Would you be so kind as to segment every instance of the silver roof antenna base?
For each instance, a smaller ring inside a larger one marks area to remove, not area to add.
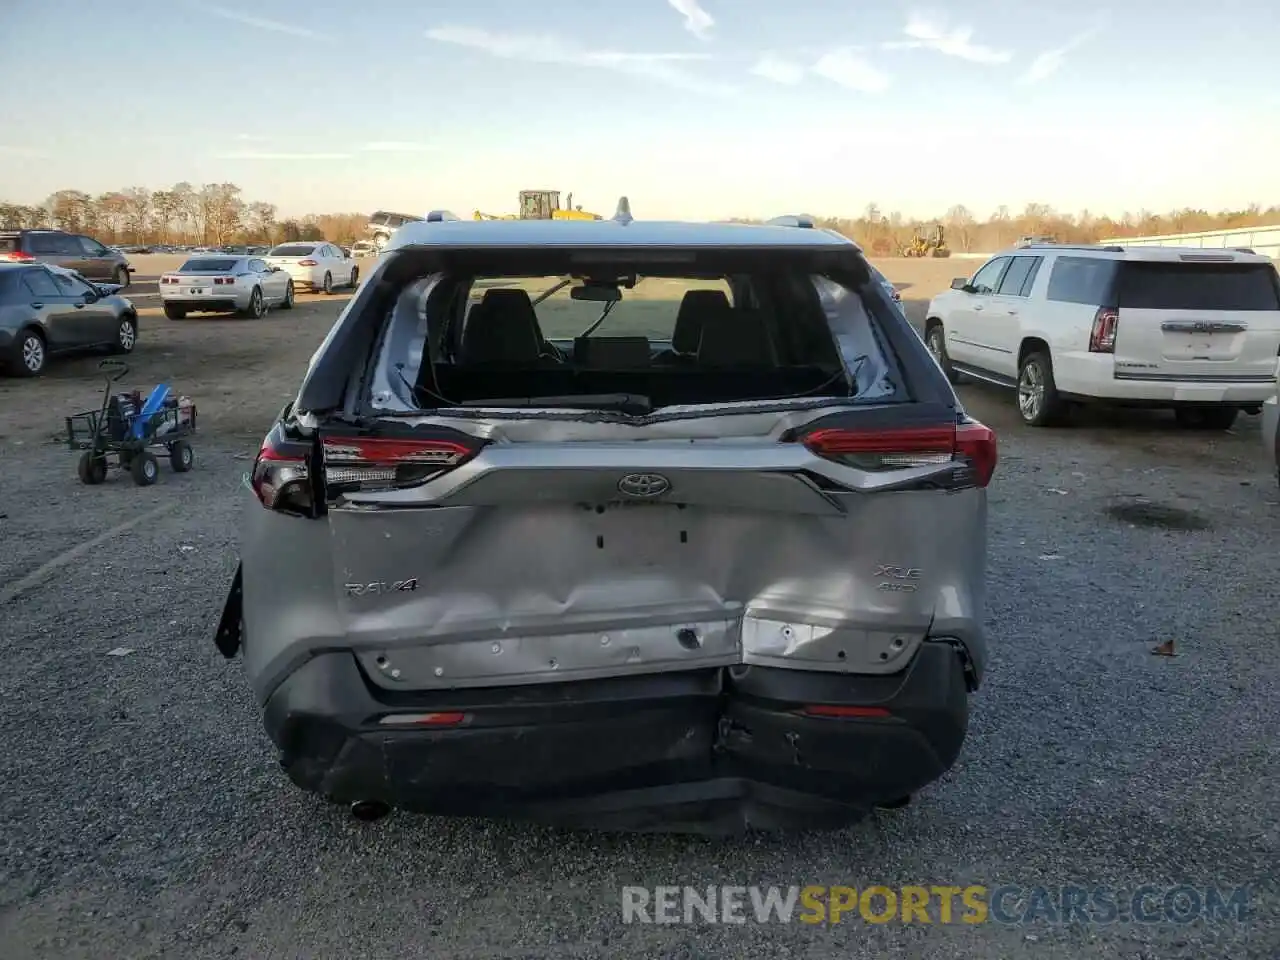
[[[613,220],[620,223],[625,224],[631,223],[634,219],[632,215],[628,198],[623,195],[619,200]]]

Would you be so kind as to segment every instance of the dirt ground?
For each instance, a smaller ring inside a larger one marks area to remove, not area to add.
[[[114,390],[138,388],[147,391],[160,382],[197,400],[201,432],[237,442],[261,439],[276,412],[294,395],[311,356],[352,294],[341,290],[332,295],[300,294],[293,312],[271,311],[262,321],[199,315],[180,321],[166,320],[159,306],[157,280],[164,272],[178,268],[185,258],[179,256],[143,255],[131,258],[137,272],[127,293],[139,308],[139,345],[127,359],[130,371]],[[100,405],[103,383],[97,369],[100,355],[52,360],[43,378],[28,381],[0,377],[0,445],[52,442],[63,437],[64,417]],[[973,271],[976,260],[877,260],[876,265],[902,291],[909,315],[918,323],[930,297],[947,287],[952,277]],[[547,328],[548,336],[570,335],[583,329],[600,312],[597,304],[572,302],[563,296],[547,305],[555,329]],[[675,283],[647,282],[635,291],[640,299],[669,302],[671,317],[685,288]],[[627,323],[625,303],[618,308],[617,321]]]
[[[0,381],[0,792],[0,954],[6,960],[355,958],[561,960],[745,957],[1060,960],[1273,960],[1280,955],[1280,907],[1271,878],[1279,861],[1280,656],[1275,619],[1280,498],[1252,416],[1222,435],[1187,434],[1167,415],[1091,413],[1067,430],[1023,427],[1010,393],[966,384],[958,392],[968,411],[998,432],[1001,459],[988,496],[987,628],[990,676],[976,695],[961,762],[904,809],[879,812],[849,830],[712,842],[657,836],[617,837],[399,814],[370,825],[295,789],[279,769],[239,662],[224,662],[211,643],[236,564],[242,510],[259,509],[244,486],[254,450],[349,295],[301,297],[297,309],[257,320],[163,318],[154,279],[176,259],[137,257],[141,340],[122,386],[148,388],[161,380],[196,398],[202,414],[195,470],[140,488],[116,472],[100,487],[77,483],[74,456],[57,445],[64,415],[98,403],[97,356],[53,363],[42,379]],[[858,889],[924,884],[1046,890],[1059,916],[984,923],[791,924],[623,924],[621,887],[846,884]],[[1248,922],[1183,918],[1134,923],[1125,890],[1232,888],[1259,877]],[[881,261],[918,325],[929,297],[976,261]],[[1119,919],[1081,924],[1065,894],[1074,887],[1114,894]],[[1176,644],[1176,656],[1153,656],[1155,645]]]

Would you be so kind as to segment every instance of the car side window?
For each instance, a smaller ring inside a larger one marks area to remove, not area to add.
[[[263,260],[257,259],[253,259],[248,262],[248,269],[253,272],[260,273],[268,272],[267,264]]]
[[[1022,256],[1013,257],[1011,264],[1000,281],[997,293],[1004,296],[1027,297],[1036,272],[1041,261],[1042,257]]]
[[[1000,279],[1010,261],[1010,257],[1000,257],[984,265],[973,277],[969,284],[973,293],[987,295],[993,293],[999,284]]]
[[[29,243],[32,254],[39,256],[57,255],[59,251],[57,241],[59,235],[44,233],[29,234]]]
[[[1053,265],[1047,292],[1047,300],[1095,306],[1108,305],[1113,298],[1117,271],[1117,261],[1099,257],[1076,257],[1065,256],[1057,258]]]
[[[108,256],[109,252],[103,245],[88,237],[83,236],[79,236],[75,238],[83,249],[84,253],[91,257],[101,257]]]
[[[54,236],[54,254],[58,256],[77,257],[82,257],[86,255],[87,251],[81,243],[79,238],[72,235],[63,234]]]
[[[53,297],[62,296],[50,273],[42,269],[25,271],[23,278],[23,283],[33,298]]]

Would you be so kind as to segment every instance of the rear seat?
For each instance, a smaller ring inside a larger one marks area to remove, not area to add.
[[[654,358],[658,363],[693,362],[697,358],[705,317],[709,314],[731,312],[732,308],[726,294],[719,290],[692,290],[685,293],[681,301],[673,331],[670,350],[663,350]]]
[[[459,361],[465,365],[490,364],[533,365],[553,360],[539,326],[531,300],[526,291],[518,289],[492,289],[486,292],[481,302],[471,309],[463,333]]]

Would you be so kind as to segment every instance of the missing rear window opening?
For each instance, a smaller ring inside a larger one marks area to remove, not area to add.
[[[872,314],[859,292],[813,271],[814,264],[759,257],[716,263],[624,263],[620,258],[583,264],[580,254],[562,259],[564,272],[447,269],[411,283],[400,291],[381,345],[370,398],[376,410],[401,412],[448,407],[585,408],[644,415],[665,407],[801,400],[822,397],[891,399],[897,388],[876,336]]]

